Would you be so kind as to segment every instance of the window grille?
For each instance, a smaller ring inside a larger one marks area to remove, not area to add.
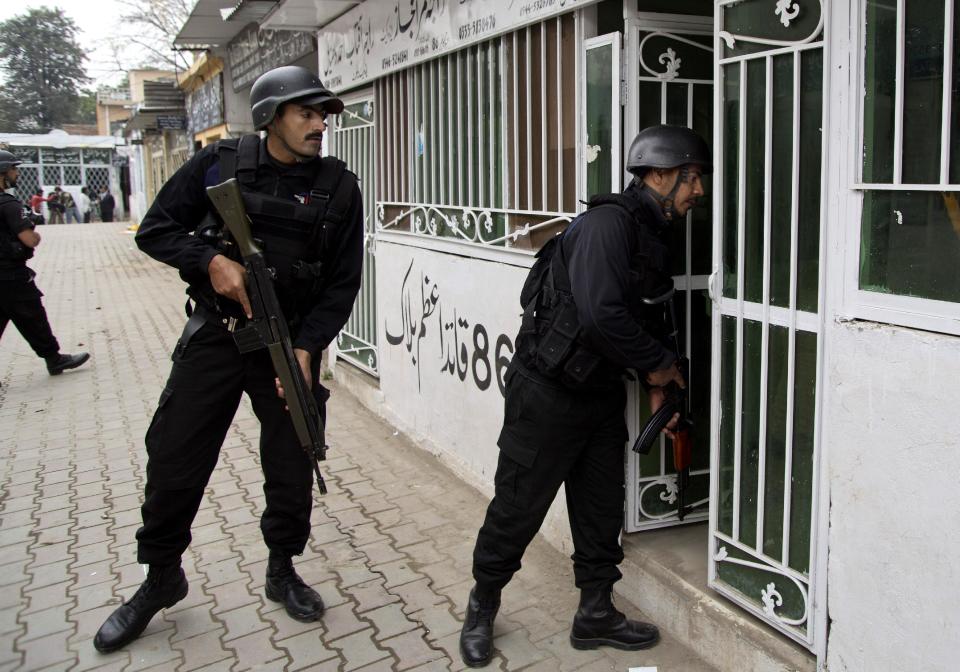
[[[35,193],[40,188],[39,173],[39,168],[35,166],[20,166],[18,180],[16,190],[17,198],[24,202],[28,202],[31,195]]]
[[[860,180],[854,187],[863,191],[858,289],[877,294],[960,303],[960,237],[956,236],[960,228],[960,117],[960,47],[960,20],[954,0],[928,0],[908,3],[904,0],[865,0],[863,18],[862,102]],[[944,308],[930,304],[922,308],[916,304],[910,310],[943,314]]]
[[[102,187],[109,187],[109,169],[104,167],[87,167],[85,170],[85,178],[84,182],[94,195],[90,197],[95,199],[95,195],[99,194]]]
[[[78,165],[67,165],[63,167],[63,184],[66,185],[76,186],[82,184],[82,168]]]
[[[384,121],[377,126],[379,224],[383,228],[499,246],[538,247],[541,238],[570,219],[567,214],[576,212],[576,110],[575,89],[576,45],[574,16],[568,15],[539,23],[379,79],[374,90]],[[537,225],[546,225],[539,235],[527,235]]]
[[[62,184],[61,167],[58,165],[45,165],[43,168],[43,183],[46,185],[56,186]]]

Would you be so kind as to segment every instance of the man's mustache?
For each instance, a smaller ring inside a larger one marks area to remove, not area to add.
[[[321,133],[313,133],[315,134],[310,134],[306,136],[305,137],[305,141],[314,140],[314,139],[318,140],[322,140],[323,134]]]

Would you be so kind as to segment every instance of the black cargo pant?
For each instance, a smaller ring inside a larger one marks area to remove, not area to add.
[[[149,564],[177,564],[191,540],[190,529],[228,429],[238,407],[243,392],[247,393],[261,425],[260,454],[266,503],[260,525],[267,547],[293,556],[302,553],[309,537],[313,478],[312,468],[298,441],[284,401],[277,396],[271,359],[265,349],[241,356],[230,333],[215,323],[207,323],[194,333],[184,348],[182,337],[173,355],[173,367],[146,435],[148,459],[145,500],[141,510],[143,525],[137,532],[138,562]],[[324,418],[326,390],[315,382],[313,391]],[[315,362],[314,381],[320,364]]]
[[[58,354],[60,346],[53,334],[41,299],[43,295],[34,282],[34,272],[25,266],[13,269],[0,269],[0,337],[11,320],[38,357],[48,357]]]
[[[581,589],[607,589],[622,577],[617,565],[624,559],[620,540],[624,502],[624,447],[628,436],[624,417],[625,393],[622,385],[598,391],[575,391],[555,385],[513,367],[508,371],[504,425],[498,442],[501,450],[495,477],[495,495],[488,508],[474,548],[473,575],[481,591],[497,590],[506,585],[521,565],[522,554],[539,529],[560,485],[564,484],[570,526],[575,550],[572,556],[576,586]]]

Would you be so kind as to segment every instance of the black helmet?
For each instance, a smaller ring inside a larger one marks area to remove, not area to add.
[[[8,151],[4,150],[0,150],[0,173],[8,171],[8,170],[21,164],[21,160],[17,159],[15,155]]]
[[[323,105],[327,113],[340,114],[344,107],[343,103],[333,92],[326,88],[318,77],[305,68],[298,66],[282,66],[264,73],[252,85],[250,96],[254,125],[257,130],[265,128],[273,119],[279,106],[284,103],[293,101],[305,105]]]
[[[638,134],[631,145],[627,155],[626,170],[638,176],[646,169],[670,169],[689,164],[699,164],[705,174],[713,171],[711,152],[705,140],[698,134],[689,128],[681,126],[660,125],[646,128]]]

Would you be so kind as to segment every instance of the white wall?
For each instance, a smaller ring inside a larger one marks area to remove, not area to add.
[[[828,596],[831,627],[828,642],[828,662],[830,672],[879,671],[953,672],[960,666],[960,425],[960,338],[858,322],[834,324],[829,331],[824,439],[827,445],[831,500],[829,543]]]
[[[496,444],[502,424],[504,399],[498,385],[498,357],[502,358],[499,375],[502,380],[520,323],[519,293],[531,262],[515,261],[521,265],[476,259],[381,240],[377,241],[377,307],[382,414],[398,428],[439,457],[469,483],[491,497],[499,450]],[[564,501],[559,495],[542,532],[556,545],[571,550]]]

